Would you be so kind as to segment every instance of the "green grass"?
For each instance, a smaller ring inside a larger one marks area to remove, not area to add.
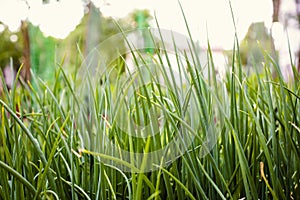
[[[208,62],[207,66],[200,66],[194,44],[190,43],[190,51],[194,53],[191,61],[184,63],[177,57],[180,77],[187,80],[183,87],[176,87],[175,74],[166,74],[166,67],[162,63],[164,54],[159,54],[156,64],[165,78],[165,85],[157,84],[157,77],[150,77],[151,81],[137,73],[129,77],[119,71],[118,66],[112,67],[96,80],[86,79],[86,87],[92,89],[88,100],[77,94],[80,88],[77,83],[80,73],[66,74],[63,68],[64,60],[56,66],[55,75],[56,79],[53,85],[48,85],[34,76],[36,86],[34,91],[29,83],[17,88],[16,84],[10,91],[5,90],[1,100],[0,163],[0,199],[7,199],[235,199],[297,199],[300,195],[300,162],[300,88],[299,75],[294,69],[294,81],[284,82],[278,65],[268,53],[264,52],[264,68],[249,76],[245,74],[240,62],[239,45],[235,43],[231,69],[222,81],[218,81],[210,47],[207,52]],[[150,130],[157,128],[157,124],[153,123],[152,112],[157,116],[163,116],[165,121],[160,134],[146,137],[129,136],[129,132],[135,130],[134,125],[149,125]],[[143,54],[136,54],[135,61],[144,64],[147,71],[149,66],[148,57]],[[166,148],[174,138],[178,139],[168,150],[149,156],[151,152]],[[208,70],[209,77],[203,76],[203,67]],[[136,152],[142,153],[141,159],[137,160]],[[128,123],[128,118],[132,119],[133,124]],[[167,165],[163,163],[167,161],[174,161]],[[166,47],[161,47],[161,52],[165,51]],[[136,87],[137,80],[141,87]],[[182,67],[186,65],[187,71]]]

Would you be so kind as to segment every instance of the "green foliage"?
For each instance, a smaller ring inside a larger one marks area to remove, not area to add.
[[[23,46],[22,42],[22,38],[20,33],[11,33],[6,27],[2,33],[0,33],[0,67],[3,69],[6,65],[10,64],[10,59],[12,58],[13,63],[16,69],[20,66],[22,54],[22,46]],[[18,38],[19,39],[15,42],[12,42],[10,38],[12,35],[16,35]],[[2,25],[1,21],[0,24],[1,25]]]
[[[245,37],[241,43],[240,52],[243,66],[244,65],[251,65],[254,63],[258,64],[262,62],[264,57],[260,47],[263,47],[263,49],[271,54],[273,52],[274,48],[273,42],[271,37],[266,28],[264,22],[259,22],[255,23],[252,23],[248,30],[248,31]]]
[[[69,72],[73,72],[76,68],[74,67],[82,58],[87,56],[90,51],[102,42],[108,38],[116,34],[120,33],[120,29],[125,30],[129,30],[133,28],[127,18],[125,19],[114,20],[113,18],[109,17],[104,17],[98,10],[94,10],[92,16],[88,13],[85,14],[80,23],[75,30],[71,32],[67,38],[63,40],[56,40],[56,61],[65,60],[64,64],[65,70]],[[124,48],[125,43],[123,39],[120,41],[113,41],[107,44],[106,50],[107,49],[105,57],[110,58],[110,55],[115,54],[109,51],[115,46],[123,46],[119,48]],[[88,42],[88,39],[91,35],[94,38]],[[124,66],[123,60],[120,64]],[[91,34],[87,33],[91,32]]]
[[[55,55],[56,41],[54,38],[50,37],[45,37],[43,33],[40,31],[39,27],[35,27],[35,26],[29,23],[29,27],[28,28],[29,32],[30,50],[30,60],[31,68],[34,74],[35,74],[41,78],[46,81],[53,82],[54,80],[54,75]]]
[[[241,64],[247,68],[245,70],[248,74],[255,73],[255,65],[261,73],[263,68],[264,56],[263,51],[265,51],[272,56],[271,57],[277,61],[278,57],[274,45],[272,38],[265,26],[264,22],[257,22],[252,24],[248,29],[247,33],[239,45],[239,52]],[[234,53],[232,50],[228,50],[224,53],[227,55],[230,66],[233,60],[232,58]]]

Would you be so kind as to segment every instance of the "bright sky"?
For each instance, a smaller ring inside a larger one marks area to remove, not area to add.
[[[194,39],[200,40],[200,44],[207,44],[207,35],[208,35],[211,45],[215,47],[230,48],[233,46],[234,31],[233,22],[230,9],[229,0],[199,0],[195,1],[185,0],[181,0],[184,12],[188,20],[188,24],[193,34]],[[104,7],[101,0],[95,0],[96,4],[99,5],[104,15],[122,17],[135,7],[142,9],[146,8],[150,9],[153,14],[156,13],[160,26],[164,28],[171,29],[186,34],[186,30],[184,21],[180,7],[176,0],[153,0],[149,1],[145,0],[132,0],[128,3],[130,1],[114,0],[108,1],[110,5]],[[264,21],[268,27],[271,25],[272,17],[272,0],[231,0],[236,19],[238,35],[242,39],[247,31],[252,22]]]
[[[78,25],[84,13],[83,8],[83,4],[81,0],[60,0],[60,4],[55,0],[50,0],[50,4],[42,4],[42,0],[27,0],[28,4],[23,0],[0,0],[0,20],[8,26],[10,30],[16,31],[20,25],[20,20],[29,19],[34,25],[39,25],[44,34],[59,38],[65,38]],[[229,0],[199,0],[195,1],[187,0],[181,0],[182,5],[194,38],[200,41],[200,45],[206,45],[208,36],[212,46],[226,49],[230,49],[233,45],[234,33],[233,23],[230,10]],[[149,9],[153,15],[155,12],[161,27],[186,34],[185,24],[179,6],[178,1],[174,0],[92,0],[104,15],[120,18],[125,16],[134,9]],[[253,22],[264,21],[267,27],[271,27],[272,15],[272,0],[231,0],[236,22],[239,39],[242,39],[247,31],[249,26]]]

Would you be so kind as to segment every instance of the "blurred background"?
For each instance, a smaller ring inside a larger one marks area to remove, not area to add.
[[[124,30],[147,27],[156,27],[155,17],[161,28],[169,29],[188,36],[186,27],[179,3],[174,0],[166,0],[162,1],[156,0],[148,1],[142,0],[5,0],[0,0],[0,64],[7,87],[11,87],[17,70],[22,66],[21,76],[26,81],[31,79],[30,70],[44,80],[50,82],[54,79],[55,67],[60,64],[67,70],[73,71],[94,47],[109,37],[120,32],[120,28]],[[263,57],[260,46],[266,50],[280,63],[280,67],[286,80],[292,80],[292,65],[300,72],[300,0],[231,0],[231,7],[229,1],[213,0],[207,1],[201,0],[192,2],[185,0],[181,1],[193,38],[202,50],[207,50],[209,42],[212,49],[214,61],[220,71],[226,71],[230,66],[230,55],[234,45],[235,31],[239,40],[243,66],[250,68],[254,63],[263,63]],[[110,46],[125,44],[114,40]],[[235,28],[232,17],[231,8],[233,12],[235,23]],[[1,82],[0,88],[4,87]]]

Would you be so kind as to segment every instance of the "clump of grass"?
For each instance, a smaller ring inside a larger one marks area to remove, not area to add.
[[[177,56],[177,65],[181,80],[186,80],[184,87],[178,87],[174,74],[167,73],[170,62],[166,65],[163,61],[162,55],[168,60],[168,54],[159,54],[155,64],[165,79],[164,85],[158,83],[157,77],[150,77],[151,82],[147,82],[146,77],[133,74],[128,76],[112,70],[105,73],[98,80],[87,79],[91,94],[87,100],[78,95],[77,77],[83,74],[66,74],[62,68],[63,62],[56,67],[56,79],[53,85],[48,85],[34,76],[37,88],[33,90],[30,83],[17,88],[16,83],[11,91],[5,90],[4,98],[0,102],[1,106],[0,175],[0,199],[168,199],[237,199],[246,197],[248,199],[296,199],[300,194],[299,184],[300,154],[299,148],[300,134],[299,77],[295,69],[294,80],[290,82],[285,82],[277,64],[271,56],[265,51],[264,71],[246,77],[240,61],[239,45],[235,42],[231,70],[223,81],[218,81],[210,47],[207,52],[209,77],[205,77],[196,49],[190,37],[190,49],[192,59],[182,60]],[[135,124],[155,129],[159,124],[151,123],[151,112],[155,112],[155,116],[163,116],[165,120],[160,134],[144,137],[129,135],[127,131],[138,130],[127,120],[130,116]],[[134,54],[136,63],[143,63],[144,68],[151,67],[144,54]],[[153,157],[147,154],[163,148],[164,152]],[[179,137],[176,144],[165,150],[169,142]],[[137,160],[134,153],[142,153],[142,160]],[[141,81],[139,89],[135,86],[136,81]],[[272,70],[277,71],[277,77],[272,76]],[[161,52],[166,52],[166,47],[161,47]],[[172,161],[166,165],[162,164],[167,160]],[[112,73],[115,78],[109,78]],[[185,135],[185,140],[179,140]]]

